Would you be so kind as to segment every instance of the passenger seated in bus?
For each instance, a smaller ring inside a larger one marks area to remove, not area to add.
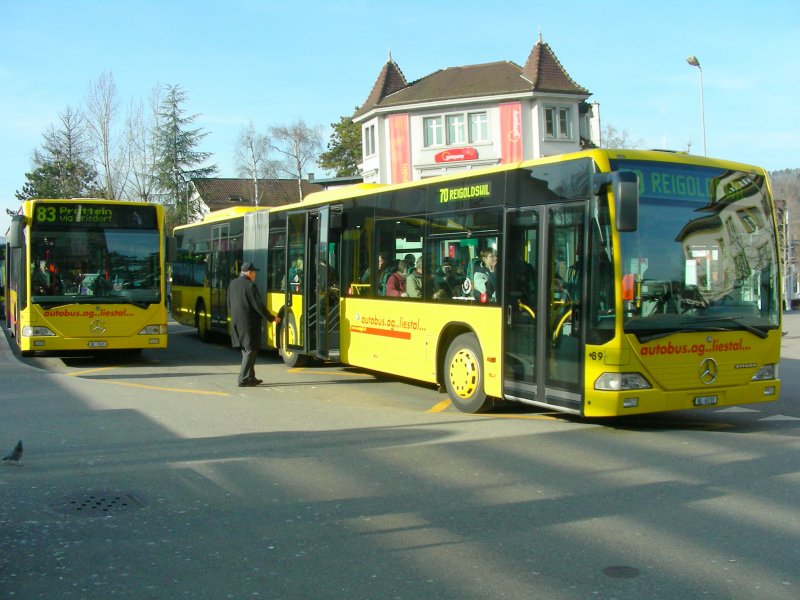
[[[300,293],[302,290],[303,266],[303,261],[302,257],[297,257],[289,269],[289,282],[291,291],[295,293]]]
[[[423,260],[421,256],[415,260],[415,268],[406,276],[406,291],[409,298],[422,298],[423,284],[423,280],[422,276],[423,270]]]
[[[432,295],[434,300],[452,299],[455,295],[456,285],[456,277],[453,267],[451,257],[444,257],[439,268],[435,272],[432,279],[433,287],[433,291]]]
[[[398,261],[398,266],[397,270],[388,275],[386,280],[385,295],[395,297],[407,297],[408,295],[406,289],[406,281],[408,266],[405,260]]]
[[[497,278],[496,274],[497,256],[493,250],[489,249],[485,249],[480,254],[481,260],[480,264],[475,270],[473,278],[473,293],[476,299],[483,303],[497,301]]]
[[[388,262],[384,253],[379,253],[377,259],[377,280],[380,281],[380,278],[387,266]],[[360,283],[369,283],[371,275],[371,270],[368,266],[361,276]]]

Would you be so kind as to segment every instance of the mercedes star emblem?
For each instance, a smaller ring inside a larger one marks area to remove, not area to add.
[[[706,358],[701,362],[698,374],[701,382],[707,385],[714,383],[716,381],[718,373],[718,366],[716,360],[712,358]]]

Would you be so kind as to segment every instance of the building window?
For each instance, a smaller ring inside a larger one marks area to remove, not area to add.
[[[368,157],[376,154],[375,133],[375,124],[364,127],[364,132],[363,140],[364,148],[364,157]]]
[[[450,145],[466,143],[465,118],[465,114],[456,114],[446,116],[447,130],[447,144]]]
[[[570,107],[545,107],[545,137],[556,139],[572,139],[570,111]]]
[[[442,119],[441,115],[436,117],[428,117],[424,119],[424,145],[427,147],[443,145],[444,141],[443,136],[443,130]]]
[[[488,116],[486,111],[470,113],[454,113],[432,117],[423,118],[424,137],[424,144],[426,148],[430,147],[448,145],[462,145],[469,143],[490,142],[489,135]]]
[[[471,113],[468,115],[469,123],[469,142],[472,143],[485,142],[489,141],[488,124],[487,112],[479,112],[477,113]]]

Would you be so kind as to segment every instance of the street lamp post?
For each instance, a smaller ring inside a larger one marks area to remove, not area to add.
[[[703,149],[704,155],[707,155],[706,146],[705,120],[704,117],[704,105],[703,82],[703,78],[702,69],[699,61],[696,56],[691,55],[686,58],[688,64],[698,68],[700,75],[700,85],[701,107],[701,121],[703,141]]]

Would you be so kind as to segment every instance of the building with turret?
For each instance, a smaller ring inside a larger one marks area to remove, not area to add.
[[[599,144],[599,105],[587,103],[590,92],[571,78],[540,34],[524,65],[508,61],[444,68],[410,83],[390,54],[364,104],[354,113],[353,120],[362,127],[363,161],[360,166],[364,182],[399,183],[466,170],[574,151]]]

